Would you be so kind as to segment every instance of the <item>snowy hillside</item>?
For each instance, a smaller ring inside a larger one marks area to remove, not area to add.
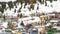
[[[33,4],[34,8],[34,9],[31,8],[31,4],[27,3],[28,4],[24,3],[20,4],[22,3],[16,3],[16,5],[15,5],[12,3],[11,7],[13,8],[10,8],[10,7],[7,3],[5,9],[2,8],[2,6],[0,6],[4,11],[3,13],[6,15],[14,15],[14,16],[18,14],[19,11],[22,11],[19,13],[23,13],[21,14],[25,16],[30,16],[30,14],[38,12],[41,13],[50,13],[54,11],[60,12],[60,1],[59,0],[57,1],[52,1],[52,4],[50,1],[46,1],[47,5],[46,7],[44,2],[44,4],[42,4],[38,1],[35,1],[37,2]],[[13,1],[17,1],[15,0],[0,0],[0,2],[5,2],[8,1],[6,2]],[[26,5],[25,6],[25,4],[26,4]],[[14,6],[12,6],[12,5],[13,5]],[[8,13],[8,11],[9,11],[9,12]]]

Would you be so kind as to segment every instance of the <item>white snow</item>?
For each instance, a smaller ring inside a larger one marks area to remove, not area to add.
[[[4,26],[2,27],[7,28],[8,22],[3,22],[1,26]]]
[[[50,20],[50,22],[59,22],[59,20]]]
[[[21,22],[22,20],[24,24],[25,25],[35,23],[39,22],[40,21],[39,17],[25,17],[27,18],[22,18],[18,19],[19,25]],[[35,20],[30,20],[33,19]]]
[[[25,8],[24,8],[25,3],[24,3],[21,5],[21,3],[18,3],[16,4],[17,8],[15,8],[15,5],[14,8],[11,8],[11,10],[9,8],[7,10],[5,10],[5,12],[4,12],[7,15],[11,16],[11,15],[16,15],[19,9],[20,10],[20,8],[21,8],[21,12],[23,16],[30,16],[30,14],[32,14],[32,13],[36,13],[36,11],[40,13],[50,13],[54,11],[60,12],[60,1],[54,1],[51,4],[50,1],[46,1],[48,6],[45,6],[45,4],[40,4],[39,1],[36,1],[36,3],[34,4],[34,10],[31,9],[31,11],[28,8],[30,8],[30,4],[27,3],[27,5],[25,6]],[[16,14],[14,13],[14,10],[16,9]],[[6,4],[6,9],[9,6]],[[37,7],[40,9],[37,9]],[[53,7],[50,6],[52,5]],[[22,5],[22,8],[21,8]],[[1,1],[1,0],[0,0]],[[49,7],[48,6],[49,6]],[[9,12],[8,12],[9,11]]]
[[[48,23],[44,26],[50,26],[51,24],[52,23]]]
[[[53,26],[53,28],[57,28],[55,29],[60,30],[60,27],[58,26]]]
[[[33,17],[34,20],[30,20],[33,18],[29,19],[28,17],[29,20],[25,19],[25,21],[23,21],[24,25],[35,23],[39,22],[40,21],[39,17]]]

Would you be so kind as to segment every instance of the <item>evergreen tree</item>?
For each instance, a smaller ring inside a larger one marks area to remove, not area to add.
[[[8,5],[10,9],[13,8],[13,4],[11,0],[9,3],[8,1]]]
[[[24,26],[23,20],[21,23],[22,26]]]

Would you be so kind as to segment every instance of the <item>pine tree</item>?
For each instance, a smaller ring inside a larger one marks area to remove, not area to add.
[[[24,26],[23,20],[21,23],[22,26]]]

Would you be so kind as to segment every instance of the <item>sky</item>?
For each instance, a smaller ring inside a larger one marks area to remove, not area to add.
[[[17,0],[0,0],[0,2],[7,2],[12,1],[13,2]]]

